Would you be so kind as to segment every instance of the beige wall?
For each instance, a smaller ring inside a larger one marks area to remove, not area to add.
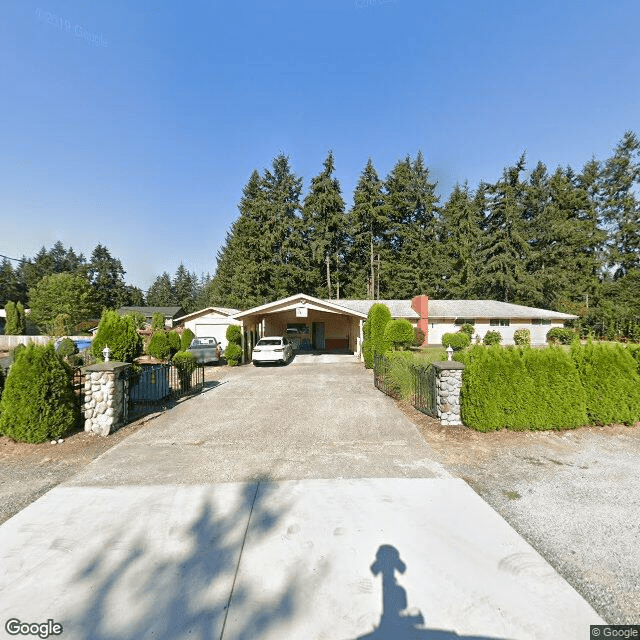
[[[475,321],[473,338],[477,335],[482,339],[488,330],[497,331],[503,336],[502,344],[514,344],[514,332],[519,329],[527,329],[530,331],[532,344],[546,344],[546,333],[553,327],[564,327],[563,321],[553,320],[547,325],[533,325],[530,319],[510,319],[510,326],[491,326],[489,318],[476,318]],[[429,324],[428,345],[436,345],[442,343],[442,336],[446,333],[456,332],[461,328],[454,324],[454,319],[442,320],[430,319]]]

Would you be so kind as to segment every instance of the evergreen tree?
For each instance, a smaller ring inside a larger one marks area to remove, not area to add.
[[[98,244],[93,251],[87,267],[87,277],[94,290],[94,297],[100,309],[117,309],[124,305],[128,302],[129,297],[124,280],[125,273],[120,260],[113,257],[105,246]]]
[[[312,275],[311,287],[313,295],[323,298],[334,298],[338,288],[340,279],[340,266],[344,259],[347,222],[345,216],[345,205],[338,180],[333,175],[335,170],[333,154],[329,152],[322,172],[311,180],[311,189],[304,201],[302,224],[308,252],[308,267]],[[332,266],[336,271],[332,283],[331,272]]]
[[[173,280],[172,289],[174,293],[177,305],[181,307],[188,313],[196,310],[195,303],[198,291],[198,281],[197,276],[186,269],[183,263],[180,263]]]
[[[349,213],[349,230],[350,242],[347,255],[347,267],[348,279],[345,297],[375,299],[377,290],[376,252],[381,246],[383,235],[387,228],[387,220],[384,208],[383,185],[370,158],[360,176],[353,195],[353,205]]]
[[[515,165],[504,169],[502,178],[496,183],[489,186],[487,191],[489,211],[486,223],[488,245],[483,253],[484,266],[484,286],[489,298],[506,302],[529,303],[533,296],[535,287],[532,276],[525,270],[530,258],[529,239],[525,223],[523,194],[525,186],[520,177],[525,167],[525,158],[523,154]]]
[[[86,263],[84,256],[81,254],[76,254],[71,247],[67,251],[61,241],[57,241],[49,251],[43,246],[33,259],[23,261],[18,268],[18,275],[26,291],[30,290],[33,287],[45,276],[59,273],[70,273],[74,274],[81,273]]]
[[[456,184],[441,212],[441,217],[438,224],[438,251],[441,255],[440,285],[443,297],[453,299],[474,299],[482,294],[481,280],[484,266],[481,257],[481,251],[486,243],[482,228],[482,212],[481,204],[484,193],[484,185],[480,184],[475,198],[471,196],[467,183],[462,186]],[[424,291],[429,291],[429,287],[425,287]]]
[[[16,271],[9,260],[5,258],[0,263],[0,306],[4,307],[9,300],[26,302],[27,298],[27,289]]]
[[[165,271],[163,274],[157,277],[149,289],[146,296],[148,306],[156,306],[160,307],[167,306],[177,306],[177,301],[169,273]]]
[[[627,131],[616,148],[614,155],[605,162],[602,175],[604,196],[603,211],[605,220],[611,230],[609,249],[609,265],[616,268],[615,275],[620,278],[631,270],[640,267],[640,203],[636,194],[637,190],[640,185],[640,142],[634,133]]]
[[[17,311],[15,302],[9,301],[5,304],[6,322],[4,330],[5,335],[20,335],[19,328],[19,323]]]
[[[17,335],[26,335],[26,316],[24,306],[20,300],[16,304],[17,333]]]

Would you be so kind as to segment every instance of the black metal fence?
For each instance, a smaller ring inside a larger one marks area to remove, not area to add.
[[[413,385],[414,391],[412,404],[418,410],[430,416],[437,417],[436,382],[436,373],[435,368],[432,364],[425,366],[413,366]]]
[[[169,364],[146,365],[128,368],[125,373],[128,390],[128,412],[129,418],[153,408],[166,405],[187,395],[199,392],[204,387],[204,365],[198,365],[192,370]]]
[[[436,383],[436,371],[432,364],[427,365],[410,365],[412,384],[412,405],[421,412],[437,418]],[[378,355],[374,356],[374,386],[394,399],[400,399],[402,395],[402,390],[399,382],[390,375],[391,363],[385,356]]]

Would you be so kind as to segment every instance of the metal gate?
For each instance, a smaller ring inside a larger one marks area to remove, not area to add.
[[[432,364],[425,366],[414,366],[413,370],[414,380],[414,389],[413,406],[420,411],[433,417],[437,417],[436,382],[436,372]]]

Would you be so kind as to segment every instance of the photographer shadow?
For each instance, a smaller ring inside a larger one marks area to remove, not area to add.
[[[377,551],[376,558],[370,569],[374,576],[381,575],[382,583],[382,612],[379,625],[372,632],[359,636],[354,640],[508,640],[491,636],[462,636],[453,631],[426,628],[423,614],[417,609],[409,610],[406,591],[396,580],[396,572],[403,574],[407,567],[400,557],[398,550],[392,545],[381,545]]]

